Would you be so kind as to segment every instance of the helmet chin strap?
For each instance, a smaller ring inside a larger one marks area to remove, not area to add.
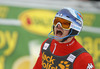
[[[69,38],[71,37],[67,37],[65,38],[61,41],[59,42],[64,42],[65,41]]]
[[[61,39],[63,40],[59,42],[64,42],[65,41],[69,38],[73,36],[79,35],[77,33],[79,32],[72,29],[70,29],[68,35],[64,37],[61,38],[57,36],[55,36],[49,35],[53,32],[55,35],[54,29],[54,25],[53,27],[53,31],[51,31],[48,35],[49,38],[56,39]]]
[[[66,36],[61,38],[57,36],[55,36],[49,35],[54,31],[51,31],[48,35],[48,37],[55,39],[64,39],[60,42],[63,42],[69,38],[69,37],[74,36],[76,35],[71,35],[72,33],[72,29],[68,32],[70,33]]]

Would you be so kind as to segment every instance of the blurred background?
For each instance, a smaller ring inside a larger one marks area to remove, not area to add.
[[[0,0],[0,69],[32,69],[39,55],[40,49],[40,47],[42,43],[48,36],[47,36],[51,29],[53,19],[55,15],[58,10],[64,7],[70,7],[75,9],[79,11],[83,15],[84,23],[83,29],[81,33],[76,38],[86,49],[93,57],[93,60],[95,64],[96,69],[100,69],[100,4],[99,0]]]

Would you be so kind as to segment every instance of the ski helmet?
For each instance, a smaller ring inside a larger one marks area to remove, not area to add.
[[[69,37],[78,35],[82,29],[83,25],[83,18],[81,14],[81,12],[80,14],[77,10],[70,8],[64,8],[60,10],[56,13],[56,14],[54,19],[53,22],[54,24],[54,21],[56,18],[60,18],[71,22],[70,29],[68,30],[70,30],[68,35],[62,39],[65,39],[62,41],[64,41],[69,38]],[[53,27],[54,27],[54,26],[53,25]],[[50,34],[50,33],[49,32],[49,34]]]

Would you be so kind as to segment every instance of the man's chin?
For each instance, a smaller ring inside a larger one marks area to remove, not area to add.
[[[56,41],[60,42],[64,39],[55,39]]]

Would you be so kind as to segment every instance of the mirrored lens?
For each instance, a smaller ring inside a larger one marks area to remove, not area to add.
[[[71,22],[67,20],[57,17],[54,19],[54,23],[53,23],[55,27],[57,23],[60,22],[63,28],[66,29],[70,29]]]

